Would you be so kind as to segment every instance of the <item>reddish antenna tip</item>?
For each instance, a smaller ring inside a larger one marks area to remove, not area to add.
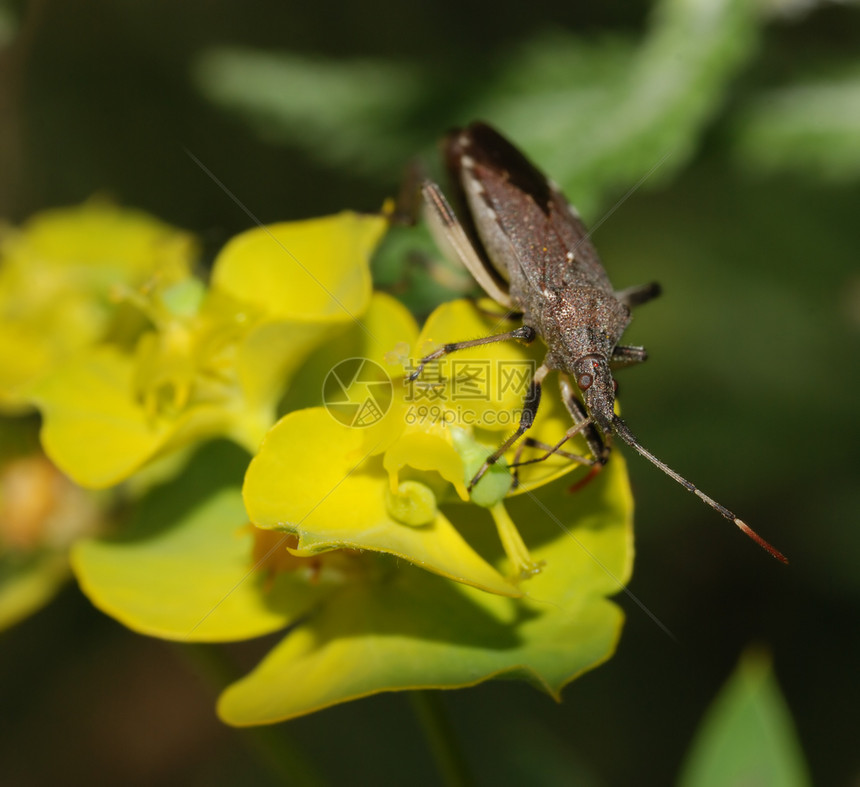
[[[789,565],[789,560],[783,554],[760,536],[756,532],[740,519],[736,518],[733,521],[738,527],[744,533],[775,558],[784,564]]]

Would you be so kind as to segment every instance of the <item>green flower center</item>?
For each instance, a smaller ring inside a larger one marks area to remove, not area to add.
[[[426,485],[416,481],[404,481],[398,485],[396,493],[386,486],[386,507],[389,514],[393,519],[402,524],[415,527],[431,524],[437,516],[437,509],[436,498],[432,490]]]

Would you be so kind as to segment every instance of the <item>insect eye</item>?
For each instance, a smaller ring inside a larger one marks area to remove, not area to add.
[[[591,387],[593,380],[593,375],[586,373],[582,373],[577,379],[577,384],[580,390],[584,391]]]
[[[618,383],[617,381],[613,379],[613,391],[616,395],[617,393],[619,388]]]

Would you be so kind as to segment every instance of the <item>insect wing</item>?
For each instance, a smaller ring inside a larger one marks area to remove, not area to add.
[[[611,293],[612,287],[582,222],[563,195],[520,151],[488,125],[476,122],[464,130],[450,134],[446,148],[447,162],[461,193],[470,208],[471,232],[480,238],[490,259],[497,269],[502,268],[512,282],[518,280],[513,289],[527,287],[542,292],[550,288],[589,286]]]

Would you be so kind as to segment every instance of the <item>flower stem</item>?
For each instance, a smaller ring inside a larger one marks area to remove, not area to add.
[[[491,514],[495,522],[505,552],[512,566],[512,578],[517,581],[530,577],[540,572],[542,564],[534,561],[531,557],[525,544],[515,524],[507,513],[503,503],[499,502],[490,509]]]
[[[439,692],[430,690],[414,690],[409,693],[414,711],[425,734],[429,746],[445,784],[451,787],[468,787],[474,783],[464,755],[445,711]]]

